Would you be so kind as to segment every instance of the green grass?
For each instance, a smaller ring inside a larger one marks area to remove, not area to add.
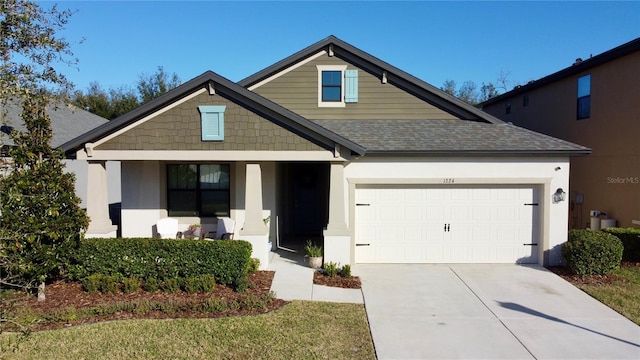
[[[376,359],[365,311],[364,305],[295,301],[278,310],[264,315],[213,319],[134,320],[107,322],[65,329],[32,333],[19,347],[17,352],[0,353],[0,357],[15,359],[141,359],[195,359],[199,358],[224,359]],[[2,334],[0,338],[1,349],[7,349],[10,342],[15,339],[16,334]]]
[[[600,284],[596,285],[576,284],[576,286],[604,304],[615,310],[635,323],[640,325],[640,266],[625,266],[613,273],[624,279],[610,284]]]

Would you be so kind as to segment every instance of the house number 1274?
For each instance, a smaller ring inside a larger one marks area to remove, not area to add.
[[[443,181],[444,184],[452,184],[454,183],[454,179],[452,178],[444,178]]]

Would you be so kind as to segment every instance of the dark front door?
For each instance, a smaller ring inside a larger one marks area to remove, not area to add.
[[[283,198],[286,207],[285,216],[285,242],[293,242],[306,241],[306,239],[321,239],[322,232],[328,221],[328,197],[329,165],[325,163],[290,163],[285,165],[284,174],[285,178],[283,192]]]

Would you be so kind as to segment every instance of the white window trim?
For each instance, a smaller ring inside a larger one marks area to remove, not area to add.
[[[347,65],[316,65],[318,73],[318,107],[346,107],[344,100],[344,87],[345,85],[344,74],[347,68]],[[333,101],[329,102],[322,101],[322,71],[340,71],[342,75],[341,86],[341,101],[337,102]]]

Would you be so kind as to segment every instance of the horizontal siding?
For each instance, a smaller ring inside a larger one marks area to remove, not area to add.
[[[359,78],[358,103],[347,103],[345,108],[330,108],[318,107],[318,77],[316,65],[347,65],[348,70],[357,68],[336,57],[331,57],[324,55],[316,59],[274,79],[253,90],[257,93],[309,119],[357,119],[361,120],[372,119],[456,119],[458,118],[390,84],[382,84],[380,79],[362,70],[358,72]]]

